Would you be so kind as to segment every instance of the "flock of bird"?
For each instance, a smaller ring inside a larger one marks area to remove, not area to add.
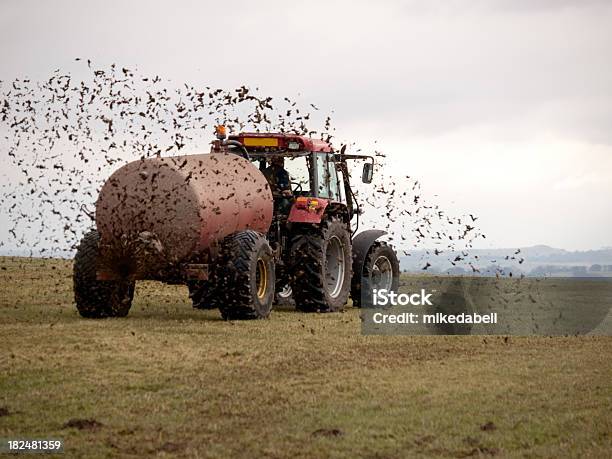
[[[0,207],[8,216],[11,245],[44,256],[72,253],[84,231],[92,225],[89,212],[97,198],[99,190],[112,171],[129,161],[154,156],[167,156],[206,151],[216,124],[225,124],[230,132],[288,132],[306,135],[337,143],[332,119],[313,104],[301,103],[287,97],[274,99],[246,86],[233,89],[198,87],[186,83],[178,84],[160,77],[144,75],[138,71],[115,65],[105,68],[96,67],[90,60],[76,59],[77,75],[57,70],[46,80],[20,79],[0,83],[0,158],[3,174],[0,195]],[[486,237],[479,229],[475,215],[452,216],[438,205],[424,202],[419,181],[409,176],[399,178],[393,175],[385,154],[376,151],[377,172],[373,188],[359,187],[357,196],[368,219],[389,232],[393,243],[408,256],[412,248],[433,247],[431,254],[447,258],[450,267],[462,263],[477,272],[477,255],[471,256],[469,250],[477,239]],[[5,242],[0,240],[0,252]],[[428,270],[429,262],[421,269]]]

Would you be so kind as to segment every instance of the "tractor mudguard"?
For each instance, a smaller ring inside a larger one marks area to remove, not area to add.
[[[388,233],[383,230],[366,230],[355,236],[352,240],[353,262],[353,276],[360,276],[363,271],[363,266],[369,250],[373,243],[380,237]]]

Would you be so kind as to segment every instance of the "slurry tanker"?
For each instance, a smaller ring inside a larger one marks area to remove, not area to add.
[[[378,240],[386,231],[370,230],[358,232],[360,208],[351,187],[347,160],[364,160],[362,182],[371,184],[375,163],[371,156],[346,154],[344,148],[337,153],[328,142],[294,134],[276,133],[243,133],[227,137],[223,126],[219,126],[209,154],[143,159],[132,162],[115,171],[103,185],[96,204],[95,229],[85,234],[75,256],[73,277],[76,306],[81,316],[89,318],[119,317],[128,315],[137,279],[187,285],[194,308],[218,308],[223,318],[229,320],[266,318],[277,300],[291,298],[298,310],[306,312],[332,312],[344,310],[350,296],[358,308],[372,288],[396,290],[399,277],[398,259],[392,247]],[[277,183],[275,172],[288,179],[286,185]]]

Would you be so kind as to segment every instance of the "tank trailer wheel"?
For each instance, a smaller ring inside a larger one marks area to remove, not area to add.
[[[187,285],[189,292],[189,296],[195,309],[208,310],[219,308],[219,300],[218,295],[214,290],[214,284],[209,281],[189,281]]]
[[[332,217],[321,224],[320,228],[312,228],[295,236],[292,242],[292,257],[294,261],[292,288],[297,310],[305,312],[335,312],[343,310],[347,302],[350,290],[352,263],[350,234],[346,225],[340,218]]]
[[[396,253],[391,246],[384,242],[375,242],[370,248],[365,260],[361,276],[355,274],[351,288],[351,296],[354,307],[360,307],[364,306],[364,299],[366,306],[372,303],[372,293],[374,289],[379,290],[398,291],[400,270]]]
[[[77,310],[82,317],[91,318],[125,317],[130,309],[134,294],[135,282],[126,280],[112,281],[100,281],[96,279],[96,274],[98,253],[99,233],[93,229],[85,235],[79,245],[74,259],[73,274],[74,291]]]
[[[219,307],[222,317],[226,320],[241,320],[265,318],[269,316],[273,305],[275,285],[275,266],[271,249],[265,237],[260,233],[250,230],[239,232],[227,237],[223,242],[222,259],[218,266],[219,272]]]

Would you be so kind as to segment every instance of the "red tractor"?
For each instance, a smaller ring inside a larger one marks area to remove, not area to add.
[[[103,186],[96,207],[96,229],[85,236],[77,251],[74,267],[74,286],[77,309],[82,316],[96,318],[128,315],[136,280],[147,279],[187,284],[195,308],[219,308],[224,319],[245,319],[266,318],[270,313],[275,299],[292,297],[297,309],[306,312],[331,312],[343,310],[351,295],[354,306],[359,306],[370,297],[372,288],[397,290],[400,266],[391,246],[377,240],[386,231],[370,230],[355,235],[361,213],[350,184],[347,160],[365,160],[361,181],[371,184],[374,162],[371,156],[345,154],[344,148],[336,153],[328,142],[291,134],[244,133],[226,138],[224,127],[219,127],[210,154],[144,159],[130,163],[115,172]]]

